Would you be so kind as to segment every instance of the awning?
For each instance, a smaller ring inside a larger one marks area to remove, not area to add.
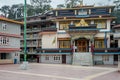
[[[21,49],[17,48],[0,48],[0,53],[8,53],[17,51],[21,51]]]

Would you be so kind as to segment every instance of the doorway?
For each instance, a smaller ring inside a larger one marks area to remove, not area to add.
[[[87,52],[88,50],[87,43],[88,45],[88,40],[84,39],[80,39],[76,41],[77,51],[78,52]]]
[[[62,55],[62,64],[66,64],[66,55]]]

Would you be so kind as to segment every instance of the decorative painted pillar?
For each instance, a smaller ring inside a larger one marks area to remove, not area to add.
[[[107,20],[107,30],[111,30],[110,26],[111,20]]]
[[[59,22],[57,20],[56,25],[57,30],[59,30]]]

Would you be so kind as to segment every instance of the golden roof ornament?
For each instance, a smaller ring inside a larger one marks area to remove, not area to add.
[[[85,21],[84,19],[80,19],[82,20],[75,26],[88,26],[88,25]]]

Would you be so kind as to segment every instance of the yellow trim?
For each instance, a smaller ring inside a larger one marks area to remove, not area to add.
[[[58,40],[71,40],[71,38],[58,38]]]
[[[83,19],[86,20],[94,20],[92,19],[96,20],[109,19],[116,19],[116,17],[104,17],[100,18],[85,18]],[[70,21],[73,20],[71,21],[80,20],[84,18],[78,18],[76,19],[56,19],[51,21]]]
[[[14,20],[1,17],[0,16],[0,20],[9,22],[19,24],[23,24],[23,22],[16,21]]]

